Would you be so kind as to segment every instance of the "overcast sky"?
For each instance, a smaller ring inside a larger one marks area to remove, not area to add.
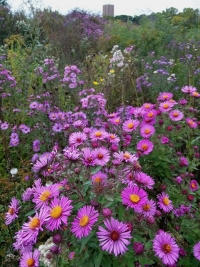
[[[42,7],[50,7],[54,10],[58,10],[61,14],[67,14],[71,10],[77,7],[86,10],[91,11],[94,13],[102,14],[102,6],[105,4],[114,4],[115,15],[129,15],[131,16],[143,14],[149,14],[153,12],[160,12],[168,8],[172,7],[176,8],[181,12],[185,8],[190,7],[194,9],[200,9],[200,0],[31,0],[34,4],[34,6]],[[15,9],[18,9],[24,0],[7,0],[10,5]]]

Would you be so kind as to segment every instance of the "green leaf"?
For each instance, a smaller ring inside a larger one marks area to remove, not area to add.
[[[102,169],[102,166],[98,166],[92,170],[91,173],[92,175],[96,173],[97,172]]]
[[[113,197],[109,195],[105,194],[105,198],[109,201],[113,201]]]
[[[82,238],[80,253],[82,252],[85,247],[85,246],[88,242],[94,235],[94,232],[88,236],[84,238]]]
[[[29,211],[29,212],[25,214],[25,216],[29,216],[35,214],[35,210],[33,210]]]
[[[101,265],[102,260],[103,256],[103,252],[101,251],[100,250],[97,257],[97,255],[93,255],[95,256],[94,259],[95,267],[100,267]]]

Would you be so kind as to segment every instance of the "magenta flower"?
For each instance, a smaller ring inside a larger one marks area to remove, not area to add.
[[[135,209],[133,210],[138,211],[140,208],[147,200],[148,195],[147,194],[144,190],[136,186],[131,186],[126,188],[121,192],[122,202],[123,204],[129,207]]]
[[[140,185],[145,187],[149,189],[153,189],[153,187],[155,183],[152,177],[151,177],[145,173],[143,172],[137,172],[135,176],[135,182],[136,180],[139,184]]]
[[[169,112],[167,111],[171,110],[171,108],[172,108],[174,104],[168,101],[166,101],[161,103],[160,103],[159,107],[162,112]]]
[[[160,209],[167,213],[168,212],[169,212],[174,209],[173,208],[172,202],[169,198],[168,194],[167,194],[164,192],[163,192],[157,196],[158,200],[158,205]]]
[[[155,133],[155,129],[152,125],[148,124],[145,124],[141,127],[140,132],[141,136],[144,138],[148,138],[154,134]]]
[[[198,259],[200,262],[200,241],[194,245],[193,249],[193,253],[196,259]]]
[[[107,137],[108,133],[104,130],[101,129],[97,130],[99,129],[95,129],[91,131],[90,136],[91,140],[94,141],[103,140]]]
[[[82,163],[86,166],[94,166],[95,164],[95,154],[93,149],[93,151],[89,149],[91,148],[88,147],[86,147],[82,149],[82,154],[83,158],[82,159]]]
[[[137,150],[139,150],[142,154],[146,155],[150,153],[151,151],[152,153],[153,147],[154,147],[152,142],[147,139],[143,139],[139,141],[137,145]]]
[[[123,131],[128,132],[133,132],[131,131],[136,130],[139,124],[139,121],[138,120],[134,120],[130,119],[126,121],[125,121],[122,126]]]
[[[46,168],[51,161],[52,160],[50,154],[42,154],[33,166],[33,172],[39,172],[45,169],[46,169]]]
[[[110,155],[109,150],[104,147],[100,147],[98,148],[97,148],[94,150],[95,162],[96,165],[104,166],[108,163],[110,159]]]
[[[183,113],[181,111],[177,110],[172,110],[169,114],[170,119],[173,121],[180,121],[183,117]]]
[[[195,119],[187,118],[186,121],[190,128],[197,128],[197,123],[193,120]]]
[[[104,227],[99,226],[97,234],[100,244],[101,248],[109,253],[109,254],[114,253],[115,256],[118,256],[119,254],[123,254],[128,250],[127,245],[131,244],[130,243],[129,239],[131,239],[131,232],[126,224],[119,221],[111,217],[109,221],[109,219],[104,220],[104,225],[105,225],[107,229],[102,228]]]
[[[168,92],[162,92],[164,93],[160,93],[157,99],[159,101],[166,101],[172,99],[173,95],[172,93]]]
[[[182,156],[182,157],[179,158],[179,166],[182,167],[190,165],[189,164],[187,158],[186,158]]]
[[[62,225],[66,226],[67,224],[67,220],[71,213],[73,207],[70,205],[72,201],[67,198],[68,197],[63,196],[59,199],[56,198],[51,201],[50,205],[50,209],[49,214],[50,218],[47,223],[46,226],[50,231],[52,231],[60,229]]]
[[[165,265],[170,265],[170,266],[176,263],[179,257],[179,248],[175,241],[175,240],[170,234],[163,231],[160,232],[160,233],[156,235],[153,241],[153,250],[155,253],[155,255],[159,257]]]
[[[81,132],[76,132],[72,133],[69,137],[69,144],[70,146],[74,146],[76,147],[80,145],[84,144],[84,142],[87,138],[86,134]]]
[[[181,90],[182,92],[190,94],[190,93],[198,91],[197,90],[195,87],[191,86],[184,86]]]
[[[120,142],[120,138],[116,135],[112,133],[108,133],[107,138],[107,140],[111,143],[119,143]]]
[[[34,195],[32,202],[34,202],[36,205],[36,209],[42,208],[46,206],[50,201],[52,198],[57,197],[58,197],[60,192],[59,189],[58,185],[54,184],[53,185],[47,186],[39,186],[35,188]]]
[[[36,110],[38,107],[38,102],[32,102],[29,106],[30,109]]]
[[[98,171],[98,172],[91,176],[91,177],[93,184],[102,183],[100,184],[104,185],[108,182],[106,181],[107,179],[107,174],[104,173],[100,171]]]
[[[40,254],[39,250],[36,249],[32,252],[25,252],[23,253],[21,258],[20,261],[20,265],[18,266],[23,267],[38,267],[40,266],[39,261]]]
[[[63,129],[63,127],[61,123],[55,123],[52,127],[52,131],[57,132],[61,132]]]
[[[122,162],[129,162],[133,163],[137,161],[138,158],[133,154],[132,154],[129,152],[128,151],[124,152],[120,151],[121,152],[115,152],[113,155],[113,156],[117,161]]]
[[[99,214],[98,211],[95,210],[94,207],[86,205],[80,209],[79,210],[76,217],[72,223],[72,227],[71,230],[74,235],[78,238],[80,239],[89,235],[92,230],[92,227],[94,224],[98,219]]]
[[[198,190],[199,186],[196,180],[191,180],[190,183],[190,188],[193,192],[194,191]]]
[[[169,138],[165,136],[162,136],[161,139],[161,143],[164,144],[168,144],[169,142]]]
[[[145,203],[140,206],[139,205],[138,212],[140,213],[146,218],[151,217],[149,216],[154,216],[156,212],[156,203],[152,200],[147,200]]]
[[[19,199],[18,201],[15,197],[11,199],[11,202],[9,206],[8,212],[6,213],[5,224],[8,225],[12,223],[18,216],[18,209],[19,211],[20,207],[18,207],[19,203]]]

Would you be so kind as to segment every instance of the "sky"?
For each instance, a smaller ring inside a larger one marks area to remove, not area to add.
[[[182,12],[183,9],[186,8],[200,9],[200,0],[169,0],[165,1],[161,0],[29,0],[36,6],[43,9],[45,7],[51,7],[52,10],[56,10],[62,14],[66,14],[75,8],[79,7],[78,8],[90,11],[93,13],[101,15],[102,13],[103,5],[108,4],[114,4],[114,16],[121,15],[127,15],[132,16],[136,15],[137,16],[141,14],[150,14],[153,12],[161,12],[167,8],[173,7],[178,9],[179,12]],[[17,10],[23,2],[28,0],[6,0],[11,6],[13,10]]]

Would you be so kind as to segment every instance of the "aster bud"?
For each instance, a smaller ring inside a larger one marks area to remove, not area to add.
[[[140,242],[134,242],[133,247],[134,252],[135,250],[136,255],[141,255],[144,251],[144,245]]]
[[[106,218],[110,217],[112,215],[112,211],[108,208],[104,208],[102,211],[103,216]]]
[[[128,231],[132,231],[133,230],[133,226],[131,222],[125,222],[126,226],[127,224],[128,230]]]
[[[53,243],[58,244],[60,244],[62,241],[62,236],[59,234],[55,234],[53,237]]]
[[[154,224],[155,220],[153,216],[149,216],[147,219],[147,222],[150,224]]]
[[[187,198],[189,201],[193,201],[194,200],[194,196],[190,194],[189,195],[188,193]]]

